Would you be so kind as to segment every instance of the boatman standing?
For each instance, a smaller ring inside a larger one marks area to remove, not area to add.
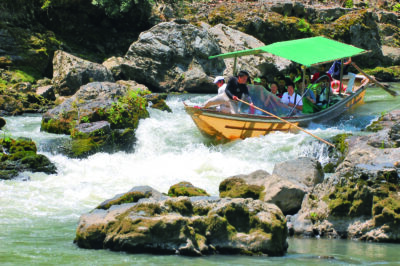
[[[247,85],[247,82],[249,75],[247,72],[243,70],[239,72],[238,77],[231,77],[228,82],[226,86],[224,94],[220,94],[212,98],[205,103],[204,108],[207,108],[214,105],[218,105],[225,104],[230,106],[230,113],[237,114],[239,107],[238,103],[238,99],[242,99],[243,97],[247,97],[247,101],[251,106],[251,112],[254,112],[254,109]]]

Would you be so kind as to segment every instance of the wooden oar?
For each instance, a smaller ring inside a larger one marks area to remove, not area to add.
[[[262,109],[256,106],[253,106],[254,108],[263,112],[286,123],[287,123],[296,128],[304,132],[321,141],[324,143],[333,147],[336,148],[333,144],[311,133],[298,126],[297,125],[286,120],[269,112]],[[237,100],[250,106],[252,105],[249,103],[240,99]]]
[[[387,92],[393,96],[397,96],[398,94],[397,92],[390,89],[386,86],[379,82],[373,77],[370,76],[361,69],[353,62],[352,63],[352,64],[357,70],[368,78],[368,79],[374,83],[379,86]]]

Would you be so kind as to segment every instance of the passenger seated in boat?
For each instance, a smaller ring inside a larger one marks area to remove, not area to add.
[[[247,98],[247,102],[253,106],[251,98],[248,91],[247,82],[249,75],[247,72],[242,70],[239,73],[237,77],[231,77],[228,82],[225,89],[225,93],[216,96],[210,99],[205,103],[203,108],[208,108],[215,105],[220,105],[224,104],[229,106],[229,112],[234,114],[238,113],[239,107],[238,103],[238,99],[240,99],[243,97]]]
[[[253,80],[253,84],[256,85],[261,85],[261,78],[257,77],[256,76]]]
[[[299,77],[296,81],[296,86],[298,89],[297,91],[299,95],[303,95],[302,99],[303,103],[302,113],[313,113],[318,110],[315,106],[316,102],[316,97],[312,89],[312,84],[308,84],[308,87],[307,84],[307,78],[305,78],[305,89],[303,89],[303,81],[301,77]],[[308,75],[304,76],[307,77],[307,76]]]
[[[329,77],[331,83],[333,79],[332,78],[331,73],[330,73],[326,71],[326,68],[325,64],[322,64],[318,66],[318,72],[314,73],[311,79],[311,83],[313,83],[318,80],[319,77],[321,77],[325,75]]]
[[[300,111],[301,111],[303,107],[303,103],[301,97],[301,96],[294,92],[294,85],[293,83],[289,83],[288,85],[287,83],[287,89],[288,91],[284,93],[282,97],[281,102],[291,107],[297,106],[295,108]]]
[[[329,97],[331,96],[330,81],[328,77],[326,77],[319,81],[317,84],[313,85],[313,88],[315,88],[316,96],[316,107],[320,110],[327,108],[328,106]]]
[[[347,79],[349,80],[347,84],[346,93],[350,93],[354,92],[353,88],[355,80],[357,75],[354,73],[347,71],[352,61],[350,56],[343,64],[343,79]],[[340,60],[336,60],[332,65],[328,72],[331,74],[334,79],[339,80],[340,80],[341,62]]]
[[[286,77],[285,79],[284,75],[281,74],[277,76],[276,80],[278,84],[278,89],[279,93],[283,95],[287,90],[286,85]]]
[[[274,83],[273,81],[270,85],[270,90],[272,94],[280,98],[282,98],[282,95],[284,94],[279,93],[278,88],[278,83],[274,81]]]
[[[307,84],[306,78],[305,81],[305,87],[303,90],[303,83],[301,75],[296,81],[296,86],[298,89],[299,96],[300,94],[304,94],[303,99],[308,99],[311,103],[315,104],[316,102],[316,97],[314,93],[311,88],[311,84]]]
[[[298,74],[297,70],[294,68],[290,70],[289,73],[289,78],[292,82],[296,82],[295,81],[299,75]]]

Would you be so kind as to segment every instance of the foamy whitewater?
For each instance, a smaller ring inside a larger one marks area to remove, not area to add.
[[[167,192],[170,186],[181,181],[188,181],[214,195],[218,195],[218,185],[224,179],[233,175],[250,173],[261,168],[271,173],[276,163],[302,156],[309,156],[317,159],[322,163],[327,162],[327,147],[305,133],[294,134],[276,133],[261,137],[235,141],[224,145],[212,145],[210,141],[202,136],[189,116],[184,112],[183,101],[189,104],[200,104],[212,95],[192,95],[169,96],[167,102],[173,112],[169,113],[149,108],[150,118],[141,120],[136,133],[137,140],[132,153],[119,152],[114,154],[98,153],[86,159],[71,159],[57,153],[57,146],[69,136],[40,132],[41,115],[26,115],[18,117],[6,117],[7,125],[3,134],[12,137],[30,137],[37,143],[39,152],[45,154],[57,167],[58,173],[54,175],[24,172],[18,179],[10,181],[0,181],[0,261],[28,264],[37,263],[90,263],[98,259],[98,254],[107,254],[108,258],[97,262],[101,264],[109,264],[108,260],[115,257],[107,251],[91,251],[79,249],[72,243],[77,222],[81,214],[89,211],[105,200],[139,185],[148,185],[162,192]],[[325,139],[340,133],[350,132],[361,134],[359,130],[379,115],[384,105],[387,110],[400,108],[399,100],[392,101],[389,108],[387,102],[391,98],[374,89],[366,98],[367,104],[359,108],[356,113],[346,115],[331,125],[311,125],[308,131]],[[144,256],[142,262],[150,262],[149,257]],[[92,257],[91,261],[85,261]]]

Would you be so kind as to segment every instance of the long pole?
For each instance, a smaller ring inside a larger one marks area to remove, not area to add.
[[[256,106],[253,106],[254,108],[263,112],[286,123],[287,123],[296,128],[304,132],[321,141],[324,143],[333,147],[336,148],[333,144],[311,133],[298,126],[297,125],[286,120],[267,111]],[[247,102],[240,99],[237,100],[239,101],[246,104],[250,106],[251,105]]]
[[[393,96],[397,96],[398,94],[397,92],[390,89],[381,83],[379,82],[374,78],[370,76],[361,69],[353,62],[352,63],[352,64],[358,71],[364,75],[371,81],[382,88],[383,89],[387,92]]]

